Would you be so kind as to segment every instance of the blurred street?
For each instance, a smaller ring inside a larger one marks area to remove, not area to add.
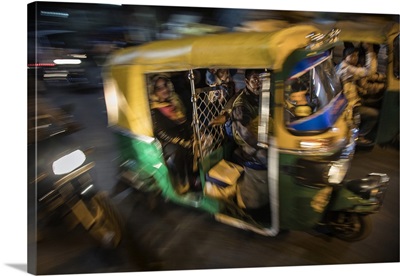
[[[283,233],[275,237],[265,237],[216,222],[211,216],[193,209],[181,207],[156,197],[151,197],[134,191],[117,180],[116,171],[117,165],[116,160],[117,154],[114,138],[107,127],[107,120],[102,90],[80,91],[73,92],[61,89],[51,89],[46,94],[57,104],[74,104],[74,118],[86,126],[79,135],[82,146],[95,146],[94,158],[96,163],[96,184],[98,188],[109,192],[124,218],[126,228],[125,236],[120,247],[115,250],[100,249],[85,233],[78,231],[66,233],[61,229],[56,231],[46,240],[38,244],[37,264],[39,274],[128,272],[156,270],[208,269],[341,264],[355,264],[399,262],[399,153],[397,149],[376,147],[371,151],[357,151],[349,178],[360,178],[371,172],[383,172],[388,174],[391,179],[383,207],[378,214],[372,215],[373,227],[371,235],[363,241],[350,243],[318,234],[292,231]]]
[[[117,173],[119,164],[116,139],[107,125],[107,116],[100,71],[107,56],[115,50],[152,41],[202,33],[216,33],[242,27],[242,22],[266,18],[292,24],[315,21],[320,23],[352,18],[360,22],[398,20],[398,15],[360,15],[357,19],[353,13],[305,12],[206,8],[193,8],[123,5],[104,5],[50,2],[28,10],[28,16],[35,20],[28,21],[28,69],[37,69],[47,88],[40,92],[56,106],[72,105],[72,116],[85,128],[74,135],[83,148],[95,148],[92,157],[96,164],[93,172],[94,182],[98,190],[107,192],[121,214],[124,222],[124,235],[120,246],[113,250],[103,249],[82,229],[68,231],[62,227],[52,230],[37,246],[37,274],[68,274],[182,270],[320,265],[387,263],[396,263],[400,262],[399,251],[399,148],[375,146],[372,150],[357,150],[348,179],[361,178],[372,172],[385,173],[391,178],[383,205],[379,213],[372,215],[373,229],[368,238],[359,242],[351,243],[313,232],[286,231],[275,237],[266,237],[217,222],[211,215],[166,201],[159,197],[141,193],[119,181]],[[68,60],[72,57],[83,61],[78,64],[53,64],[53,60]]]

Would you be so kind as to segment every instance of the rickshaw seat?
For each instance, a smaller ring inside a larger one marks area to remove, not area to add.
[[[204,173],[206,173],[214,166],[220,161],[223,159],[236,163],[232,160],[231,155],[233,151],[234,144],[232,143],[225,143],[209,154],[207,155],[199,162],[200,168]]]

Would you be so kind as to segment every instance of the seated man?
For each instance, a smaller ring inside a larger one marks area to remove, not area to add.
[[[245,70],[245,79],[246,87],[241,90],[233,103],[231,115],[233,137],[238,147],[234,154],[236,162],[244,166],[244,172],[243,177],[239,179],[238,185],[239,189],[238,198],[239,205],[248,209],[256,209],[264,206],[269,202],[268,189],[267,156],[267,150],[258,146],[259,97],[261,90],[261,82],[259,76],[265,70],[253,69]]]
[[[232,128],[234,140],[239,147],[237,152],[243,161],[249,164],[252,163],[258,166],[266,168],[267,161],[266,160],[266,154],[265,150],[260,148],[257,146],[258,132],[259,106],[259,94],[261,91],[261,83],[258,75],[264,71],[262,70],[245,70],[245,79],[246,87],[239,91],[239,94],[232,105],[231,117],[232,123]]]

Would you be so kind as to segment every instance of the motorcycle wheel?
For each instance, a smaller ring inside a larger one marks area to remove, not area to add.
[[[365,239],[370,233],[372,229],[372,221],[369,215],[362,215],[354,213],[339,213],[335,222],[334,231],[334,235],[338,238],[345,241],[352,242],[359,241]]]
[[[122,238],[123,232],[122,220],[120,215],[117,211],[115,207],[108,196],[106,192],[99,192],[91,199],[90,204],[96,222],[90,230],[90,232],[95,239],[99,241],[104,248],[115,249],[120,243]]]

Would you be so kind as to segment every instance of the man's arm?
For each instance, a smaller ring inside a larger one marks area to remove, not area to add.
[[[237,106],[232,109],[232,114],[231,112],[232,119],[232,123],[235,129],[235,130],[240,136],[246,144],[247,144],[255,148],[257,148],[257,139],[251,131],[250,129],[251,117],[250,112],[242,106]]]

